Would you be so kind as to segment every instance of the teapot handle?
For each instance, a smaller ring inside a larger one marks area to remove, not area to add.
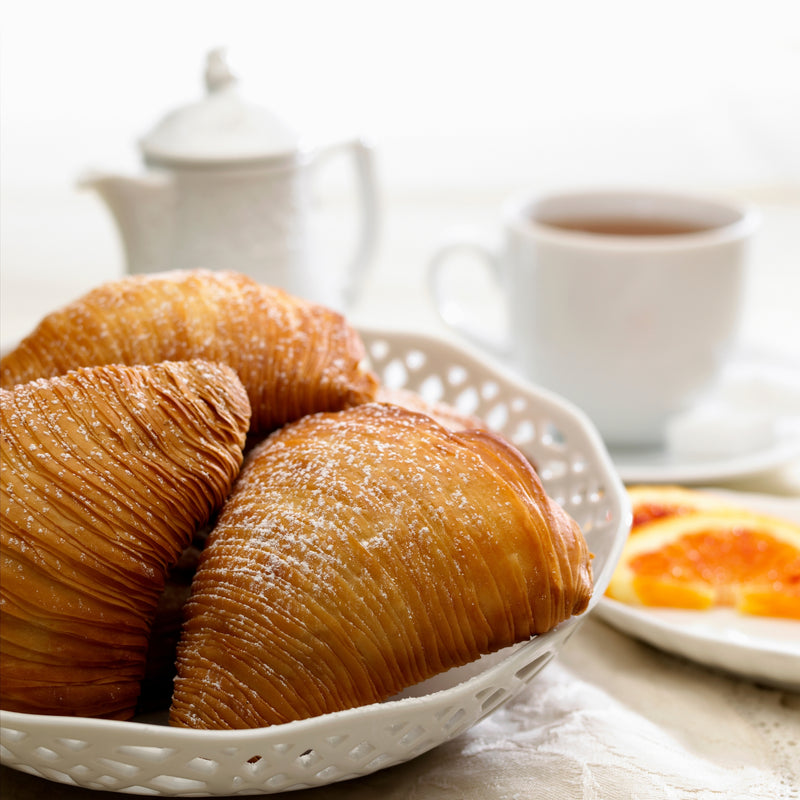
[[[356,138],[336,142],[319,148],[315,155],[315,161],[319,162],[335,155],[343,154],[351,156],[355,172],[357,193],[360,215],[360,228],[355,251],[346,269],[342,295],[345,309],[350,308],[356,301],[366,273],[374,258],[378,239],[379,215],[379,206],[374,153],[374,149],[362,139]]]

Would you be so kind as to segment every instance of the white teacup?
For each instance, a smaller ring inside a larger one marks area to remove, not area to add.
[[[717,378],[736,341],[742,309],[748,244],[757,225],[757,213],[751,208],[724,201],[653,191],[587,191],[513,200],[505,207],[502,245],[488,246],[485,236],[461,234],[444,242],[435,252],[429,265],[430,288],[438,313],[449,326],[468,339],[509,357],[523,375],[571,400],[591,417],[610,446],[651,446],[661,443],[668,420],[697,401]],[[456,272],[458,252],[477,254],[502,286],[507,303],[508,329],[506,339],[497,345],[471,321],[486,315],[478,299],[467,308]]]

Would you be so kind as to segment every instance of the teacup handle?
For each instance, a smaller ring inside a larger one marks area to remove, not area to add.
[[[474,319],[481,319],[483,309],[476,305],[468,308],[462,301],[455,298],[450,290],[455,280],[451,260],[454,256],[465,255],[476,257],[492,278],[502,289],[504,281],[504,262],[500,248],[488,238],[471,229],[450,231],[438,246],[429,260],[427,274],[429,291],[438,315],[447,326],[467,340],[488,350],[499,357],[508,357],[513,350],[509,332],[498,338],[489,335],[474,324]]]
[[[315,156],[317,161],[339,154],[349,155],[352,159],[356,180],[356,188],[360,213],[360,228],[354,253],[345,269],[345,278],[342,293],[344,307],[349,308],[354,304],[362,287],[366,272],[373,260],[378,239],[379,207],[374,152],[373,148],[360,138],[355,138],[332,143],[318,149]]]

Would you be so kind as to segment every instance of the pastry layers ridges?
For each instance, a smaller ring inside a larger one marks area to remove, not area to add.
[[[342,315],[323,306],[291,296],[280,289],[264,286],[236,272],[192,270],[131,276],[104,284],[44,318],[33,332],[0,361],[0,384],[4,389],[39,377],[52,377],[78,367],[117,363],[132,365],[195,359],[226,363],[234,369],[247,390],[253,412],[251,425],[255,433],[271,430],[311,412],[341,409],[373,398],[377,387],[376,379],[364,366],[365,351],[358,335]]]
[[[241,465],[250,412],[247,396],[236,374],[227,366],[196,361],[136,367],[119,365],[80,369],[59,377],[34,381],[0,392],[0,432],[2,436],[0,622],[0,707],[21,712],[126,718],[132,716],[143,672],[150,626],[167,571],[200,526],[221,506]]]
[[[347,411],[312,415],[277,432],[250,454],[212,533],[193,584],[180,645],[171,724],[203,728],[248,728],[279,723],[383,700],[409,685],[550,628],[586,608],[592,591],[590,556],[578,525],[546,495],[529,463],[499,436],[483,431],[449,432],[428,417],[392,405],[368,404]]]

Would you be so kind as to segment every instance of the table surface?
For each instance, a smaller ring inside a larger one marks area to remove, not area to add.
[[[460,737],[408,763],[351,782],[287,795],[298,800],[346,798],[478,798],[486,800],[540,796],[611,799],[618,798],[800,798],[800,694],[763,686],[692,663],[629,638],[592,615],[553,661],[517,699]],[[123,274],[120,246],[107,214],[95,198],[69,190],[60,191],[6,190],[3,202],[2,268],[0,272],[0,343],[5,349],[27,332],[43,314],[99,283]],[[359,300],[348,314],[357,325],[412,330],[449,338],[425,292],[425,262],[445,228],[465,223],[493,231],[502,197],[491,193],[471,196],[434,194],[385,198],[380,253]],[[765,219],[756,245],[740,348],[747,355],[800,369],[800,196],[763,192],[755,195]],[[726,488],[779,495],[800,501],[800,463],[793,462],[764,473],[739,477],[720,484]],[[107,794],[56,784],[2,767],[0,789],[4,798],[32,798],[44,792],[51,798],[103,797]],[[503,316],[489,287],[475,286],[488,318]],[[349,228],[346,224],[330,226],[332,246],[346,245]]]

